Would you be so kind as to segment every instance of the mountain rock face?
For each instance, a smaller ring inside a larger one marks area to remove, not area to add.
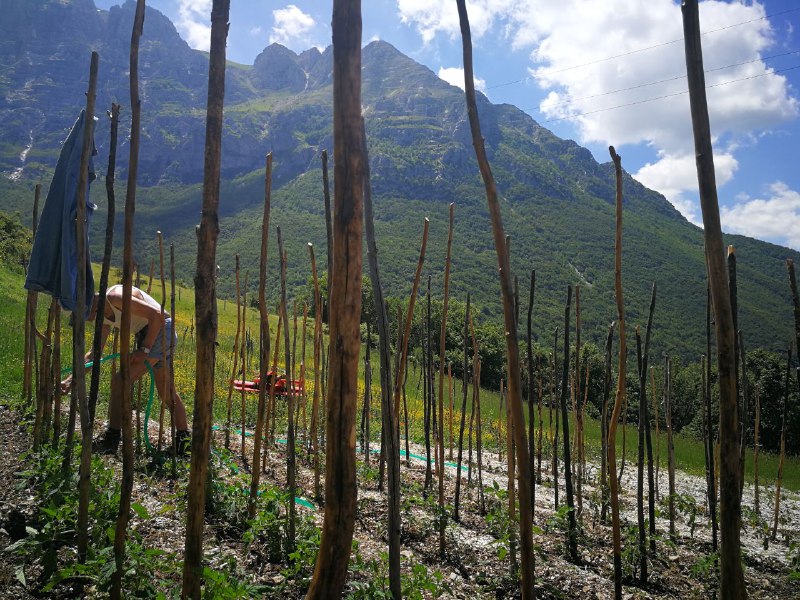
[[[385,280],[390,296],[408,294],[423,215],[431,216],[433,240],[446,236],[447,203],[457,203],[452,292],[460,298],[470,290],[487,317],[499,314],[496,264],[485,198],[473,150],[463,93],[385,42],[376,41],[363,48],[362,97]],[[512,105],[493,105],[480,94],[478,100],[482,130],[503,205],[505,225],[512,238],[512,266],[523,282],[537,269],[537,313],[541,327],[557,322],[567,284],[581,284],[584,328],[599,340],[615,315],[613,286],[614,178],[610,163],[598,164],[586,148],[559,138]],[[302,288],[308,275],[306,241],[324,249],[319,152],[332,148],[332,50],[311,49],[299,54],[273,43],[251,65],[228,63],[222,165],[220,264],[237,253],[256,262],[265,153],[273,152],[274,219],[283,225],[290,258],[290,284]],[[108,119],[102,116],[113,100],[123,106],[116,180],[124,181],[129,149],[126,132],[130,125],[128,68],[130,35],[135,4],[132,0],[109,11],[97,10],[92,0],[0,0],[0,173],[8,185],[49,179],[61,144],[85,101],[90,51],[100,54],[96,140],[101,170],[108,152]],[[189,48],[166,16],[147,8],[140,54],[142,118],[137,225],[139,232],[160,229],[176,241],[180,274],[188,280],[193,269],[194,235],[202,177],[208,62],[206,54]],[[625,283],[629,319],[643,325],[652,280],[659,285],[654,348],[696,357],[704,348],[705,282],[702,234],[659,195],[625,175]],[[755,345],[781,348],[791,329],[783,260],[798,253],[745,238],[731,237],[739,250],[740,321]],[[432,242],[426,267],[435,275],[443,270],[443,250]],[[222,292],[232,290],[228,269],[219,277]]]

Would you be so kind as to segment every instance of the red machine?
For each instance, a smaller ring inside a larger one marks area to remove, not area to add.
[[[258,393],[260,389],[260,377],[256,377],[252,380],[234,380],[234,389],[251,393]],[[283,397],[287,397],[290,391],[287,378],[285,374],[278,374],[274,384],[274,392],[276,396]],[[291,386],[291,391],[295,396],[304,394],[304,384],[302,380],[293,380]],[[266,391],[269,393],[272,387],[274,375],[272,371],[267,372],[266,387]]]

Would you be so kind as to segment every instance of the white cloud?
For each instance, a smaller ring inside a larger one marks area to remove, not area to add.
[[[210,47],[210,17],[212,4],[211,0],[180,0],[178,10],[178,17],[176,21],[176,27],[190,46],[196,49],[208,51]]]
[[[702,221],[696,199],[698,188],[696,162],[693,154],[670,154],[662,153],[656,162],[646,164],[633,175],[642,184],[661,193],[690,221],[701,226]],[[722,187],[732,179],[738,167],[738,162],[732,154],[724,152],[718,152],[714,157],[716,183],[718,187]]]
[[[648,2],[569,0],[548,3],[542,0],[475,0],[467,3],[473,34],[476,38],[495,36],[515,49],[531,49],[529,73],[547,95],[539,106],[545,126],[550,119],[563,119],[573,124],[582,143],[614,144],[620,150],[624,145],[647,144],[665,164],[652,163],[639,170],[638,178],[668,196],[688,219],[696,220],[696,179],[671,177],[676,164],[685,170],[684,157],[694,154],[686,79],[680,3],[675,0],[652,0]],[[708,0],[699,3],[709,111],[715,147],[721,149],[716,157],[719,184],[732,177],[737,163],[734,153],[742,140],[749,140],[774,127],[798,117],[800,106],[784,76],[777,74],[761,59],[775,43],[775,34],[762,1],[749,3]],[[425,0],[397,0],[401,21],[413,25],[426,43],[439,33],[456,39],[459,33],[457,10],[448,3]]]
[[[261,26],[253,26],[249,31],[250,35],[254,37],[260,37],[263,32],[263,30]]]
[[[464,69],[459,67],[453,67],[449,68],[441,67],[438,72],[438,77],[451,85],[456,86],[464,90],[465,88],[465,82]],[[484,79],[474,77],[474,84],[476,89],[484,93],[486,92],[486,83]]]
[[[432,2],[428,0],[398,0],[398,13],[403,23],[414,25],[425,43],[429,42],[440,32],[452,38],[460,35],[460,27],[456,4],[452,2]],[[472,38],[480,38],[492,27],[498,25],[503,29],[513,17],[511,16],[518,11],[517,5],[530,4],[530,0],[474,0],[467,3]]]
[[[311,15],[305,13],[295,5],[289,4],[285,8],[273,10],[274,25],[269,39],[270,43],[277,43],[298,49],[304,49],[311,45],[309,33],[316,26],[316,22]]]
[[[752,198],[745,196],[739,197],[732,207],[723,207],[720,212],[724,230],[766,240],[800,250],[800,193],[779,181],[768,186],[766,198]]]

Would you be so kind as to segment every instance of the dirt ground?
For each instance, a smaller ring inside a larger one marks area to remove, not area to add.
[[[436,582],[442,598],[517,598],[518,582],[511,574],[511,555],[499,558],[504,548],[500,515],[506,505],[507,465],[494,453],[483,453],[484,501],[489,517],[482,515],[476,468],[472,473],[472,483],[467,486],[466,471],[462,469],[460,522],[448,520],[445,557],[441,558],[435,517],[436,479],[429,500],[424,500],[425,460],[401,461],[402,501],[402,565],[407,576],[421,565],[427,575],[416,580]],[[613,598],[613,569],[610,526],[600,522],[597,481],[599,465],[588,463],[583,492],[578,564],[567,560],[564,519],[555,517],[551,462],[542,459],[542,483],[536,486],[534,526],[536,592],[538,598]],[[676,516],[676,543],[669,542],[669,521],[661,501],[657,503],[657,552],[650,562],[650,582],[646,589],[638,588],[629,575],[624,588],[624,598],[709,598],[714,596],[715,578],[703,559],[710,551],[710,529],[705,511],[705,480],[678,472],[675,492],[684,496]],[[0,596],[10,598],[42,597],[21,584],[18,577],[19,558],[3,550],[20,534],[12,530],[36,512],[35,496],[20,477],[23,465],[20,455],[29,448],[29,434],[16,421],[14,411],[5,406],[0,412],[0,434],[4,440],[0,454],[0,518]],[[789,543],[800,541],[800,494],[783,493],[777,540],[766,547],[759,529],[747,522],[741,532],[747,586],[750,598],[798,598],[797,583],[789,580]],[[247,544],[238,536],[231,536],[219,519],[207,520],[205,554],[211,566],[234,560],[254,583],[266,586],[265,596],[302,597],[304,591],[281,574],[283,565],[269,561],[258,542]],[[183,510],[161,510],[175,498],[182,482],[139,474],[134,485],[134,501],[147,508],[150,520],[133,519],[131,525],[141,533],[145,546],[182,554],[186,522]],[[359,554],[364,560],[377,559],[386,549],[386,494],[377,490],[376,455],[371,456],[371,470],[361,467],[355,533]],[[624,547],[633,548],[624,532],[636,524],[636,467],[630,451],[621,484]],[[286,486],[285,444],[271,446],[264,480],[279,486]],[[298,496],[314,499],[313,471],[307,456],[299,455],[297,476]],[[761,490],[761,519],[772,523],[773,489]],[[456,466],[445,465],[445,503],[453,504]],[[357,569],[346,588],[353,592],[359,582],[369,583],[369,569]],[[298,513],[308,514],[321,526],[323,509],[298,506]],[[660,471],[658,488],[663,499],[668,494],[667,472]],[[746,484],[743,503],[749,510],[753,505],[753,488]],[[563,472],[559,474],[559,501],[564,504]],[[107,457],[108,464],[117,470],[122,467],[118,457]],[[412,444],[411,454],[424,455],[425,449]],[[217,447],[223,446],[223,433],[215,432]],[[34,581],[35,573],[27,572],[27,581]],[[423,591],[422,596],[432,597],[431,591]],[[246,471],[240,460],[235,467]],[[248,455],[253,455],[248,438]]]

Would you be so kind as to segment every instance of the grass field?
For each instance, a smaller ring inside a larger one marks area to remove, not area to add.
[[[0,266],[0,366],[0,395],[9,400],[21,398],[24,311],[26,292],[23,288],[23,276]],[[191,289],[178,288],[175,313],[179,342],[175,355],[176,385],[191,415],[193,403],[195,364],[195,348],[193,332],[194,295]],[[214,421],[220,425],[224,424],[227,412],[228,385],[232,372],[232,356],[237,320],[235,301],[220,300],[218,304],[218,341],[215,382]],[[499,392],[484,389],[480,391],[484,449],[496,449],[499,439],[504,443],[505,416],[498,433]],[[698,440],[678,433],[675,437],[676,468],[700,476],[706,472],[703,446]],[[409,435],[416,443],[423,440],[422,398],[418,389],[419,371],[412,366],[407,381],[407,397],[409,417]],[[313,387],[313,318],[307,320],[306,355],[306,400],[300,404],[300,425],[310,420],[310,403]],[[599,460],[600,448],[599,421],[587,418],[585,423],[587,453],[591,459]],[[380,392],[377,354],[373,350],[371,420],[374,425],[380,423]],[[777,473],[778,456],[762,452],[758,461],[761,484],[772,483]],[[800,459],[791,456],[784,465],[784,487],[800,491]],[[258,349],[258,312],[251,308],[246,311],[246,322],[256,353]],[[71,365],[70,332],[66,325],[66,319],[62,319],[63,366]],[[627,424],[627,462],[635,462],[636,424]],[[105,368],[101,386],[98,415],[105,415],[110,368]],[[255,422],[257,395],[246,395],[245,399],[248,427]],[[39,296],[37,323],[43,328],[50,301],[49,297]],[[233,392],[233,422],[240,422],[241,394]],[[302,349],[302,310],[298,306],[297,329],[297,353]],[[661,468],[666,470],[666,436],[662,431],[660,443]],[[454,406],[461,405],[461,381],[453,380]],[[247,372],[251,377],[257,374],[257,358],[250,354]],[[749,450],[746,464],[746,481],[752,481],[753,459]],[[274,316],[270,318],[271,346],[274,351],[277,320]],[[160,282],[154,281],[150,293],[159,301],[162,297]],[[617,442],[617,459],[623,455],[622,430],[620,425]],[[364,398],[363,372],[359,388],[359,412]],[[455,438],[461,414],[456,408],[453,415]],[[544,439],[548,438],[548,410],[544,408]],[[374,443],[379,440],[379,429],[373,425],[370,438]],[[283,369],[283,342],[281,338],[278,368]],[[445,442],[449,448],[449,418],[445,423]],[[118,282],[119,272],[113,270],[110,283]],[[87,327],[87,345],[90,341],[91,327]],[[470,389],[467,401],[471,403],[472,393]],[[140,285],[147,289],[147,278]],[[291,306],[288,319],[293,322]],[[299,371],[300,363],[297,359],[295,368]],[[166,298],[169,304],[169,285]],[[450,417],[447,407],[444,416]]]

